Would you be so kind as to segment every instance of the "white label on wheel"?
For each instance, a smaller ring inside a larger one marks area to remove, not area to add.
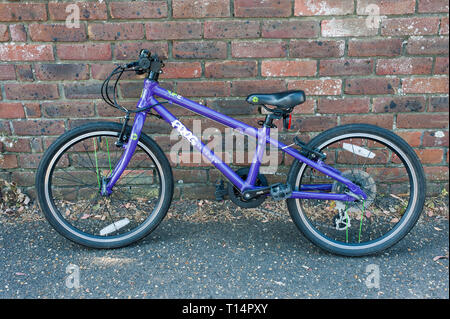
[[[115,231],[116,231],[130,223],[130,221],[128,218],[124,218],[107,226],[100,230],[100,235],[103,236],[107,235]]]
[[[366,149],[356,145],[345,143],[343,143],[343,149],[344,149],[359,156],[372,159],[375,157],[375,153],[372,152]]]

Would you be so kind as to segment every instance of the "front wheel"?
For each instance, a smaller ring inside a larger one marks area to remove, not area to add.
[[[121,124],[106,122],[101,122],[84,125],[67,132],[57,139],[48,149],[41,160],[36,176],[36,190],[40,207],[49,223],[61,234],[72,241],[92,248],[114,248],[126,246],[144,237],[156,228],[166,214],[171,202],[173,193],[173,181],[171,167],[166,157],[158,145],[145,134],[141,134],[136,150],[127,167],[114,187],[111,195],[102,197],[100,189],[120,159],[124,149],[115,145],[121,130]],[[129,135],[130,127],[125,133]]]
[[[361,256],[376,253],[394,245],[410,231],[417,221],[423,208],[426,192],[425,175],[421,164],[415,152],[403,139],[388,130],[368,124],[351,124],[334,128],[321,133],[308,143],[309,148],[318,149],[327,156],[325,163],[339,170],[343,176],[359,186],[368,195],[367,199],[353,202],[328,201],[307,199],[288,199],[287,203],[290,214],[295,224],[304,235],[315,244],[324,249],[333,253],[349,256]],[[288,181],[296,191],[305,185],[327,184],[332,193],[344,193],[348,191],[346,186],[296,160],[292,166],[288,176]]]

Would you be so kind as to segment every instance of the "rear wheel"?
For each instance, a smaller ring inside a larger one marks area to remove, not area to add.
[[[359,186],[368,195],[367,199],[353,202],[325,201],[306,199],[287,199],[289,211],[294,222],[306,237],[319,246],[333,253],[350,256],[358,256],[376,253],[395,244],[407,234],[418,220],[424,204],[426,189],[424,172],[416,154],[406,142],[392,132],[372,125],[362,124],[353,124],[334,128],[320,134],[308,143],[308,147],[319,150],[327,155],[325,163],[339,170],[343,176]],[[296,191],[304,185],[327,184],[332,193],[344,193],[349,191],[346,186],[300,162],[296,161],[289,172],[288,181]]]
[[[166,214],[171,202],[173,191],[173,181],[171,168],[167,159],[157,144],[145,134],[141,134],[136,150],[126,169],[114,187],[111,196],[102,196],[100,191],[102,183],[111,173],[123,153],[123,149],[115,145],[122,126],[115,123],[92,123],[74,129],[64,134],[53,143],[46,152],[39,166],[36,177],[36,189],[40,206],[46,218],[57,231],[68,239],[83,245],[96,248],[115,248],[130,244],[144,237],[156,228]]]

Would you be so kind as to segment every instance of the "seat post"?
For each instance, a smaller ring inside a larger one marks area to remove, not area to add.
[[[272,128],[277,127],[273,124],[273,120],[277,119],[281,119],[283,115],[282,113],[278,112],[275,112],[267,114],[263,124],[263,126],[268,128]]]

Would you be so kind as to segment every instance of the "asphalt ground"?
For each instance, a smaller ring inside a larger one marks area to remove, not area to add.
[[[18,221],[6,218],[0,219],[0,298],[198,298],[202,299],[229,298],[233,299],[262,298],[276,299],[321,298],[449,298],[449,281],[448,258],[449,235],[448,218],[424,216],[407,236],[395,246],[380,254],[368,257],[353,258],[337,256],[326,252],[310,243],[297,229],[289,218],[257,218],[266,212],[235,217],[243,211],[233,211],[234,218],[195,219],[193,214],[180,211],[182,206],[178,206],[168,215],[154,232],[139,242],[124,248],[112,250],[98,250],[86,248],[68,241],[53,230],[49,224],[41,218]],[[447,255],[447,258],[434,258]]]

